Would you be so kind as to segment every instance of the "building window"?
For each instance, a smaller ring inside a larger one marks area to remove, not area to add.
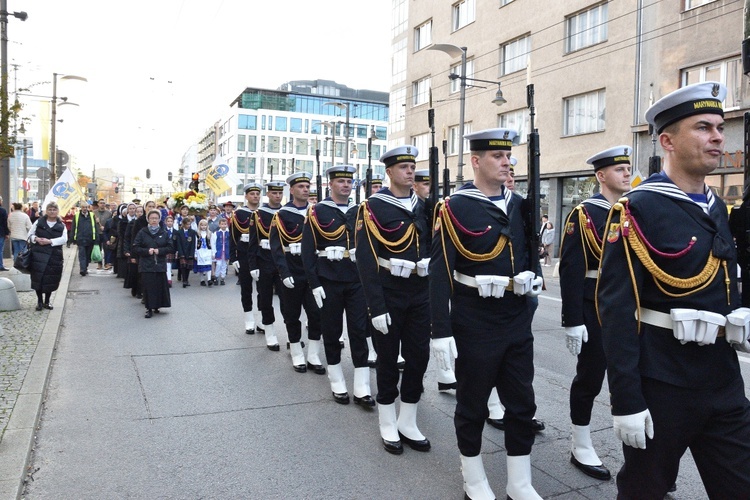
[[[419,152],[419,154],[416,160],[418,161],[425,160],[429,160],[429,150],[431,143],[430,133],[426,134],[422,134],[417,136],[413,136],[411,140],[411,144],[417,148]]]
[[[505,128],[517,131],[519,140],[519,144],[526,143],[527,141],[529,126],[529,113],[528,109],[524,108],[499,115],[498,120],[498,127]]]
[[[245,149],[245,142],[246,136],[244,135],[238,135],[237,138],[237,151],[244,151]]]
[[[474,60],[466,60],[466,77],[470,79],[474,77]],[[460,91],[461,80],[458,78],[450,80],[450,93],[455,93]],[[461,65],[459,64],[454,66],[450,70],[451,74],[455,74],[460,75],[460,71]],[[467,81],[467,86],[471,86],[471,81]]]
[[[717,0],[685,0],[685,10],[689,10],[715,1]]]
[[[393,0],[392,7],[392,38],[396,38],[396,36],[406,31],[408,24],[408,0]]]
[[[257,138],[256,136],[247,136],[247,151],[250,152],[256,152]]]
[[[459,127],[460,126],[456,125],[449,128],[448,135],[448,155],[458,155],[458,143]],[[471,133],[471,128],[472,128],[470,123],[464,123],[464,135],[467,135]],[[464,140],[464,152],[469,151],[469,144],[467,140]]]
[[[607,40],[607,3],[603,3],[587,10],[571,16],[566,19],[566,52],[572,52]]]
[[[302,119],[300,118],[290,118],[290,132],[302,133]]]
[[[428,103],[431,84],[431,78],[428,77],[417,81],[413,83],[412,88],[412,105],[415,107],[424,104]]]
[[[238,124],[238,128],[242,129],[251,130],[257,130],[257,116],[253,115],[239,115]]]
[[[531,49],[531,37],[527,35],[507,43],[501,46],[501,74],[506,75],[526,68],[528,63],[529,54]]]
[[[432,20],[431,20],[414,29],[414,51],[416,52],[432,44],[431,36],[432,24]]]
[[[392,70],[392,85],[396,85],[406,80],[407,56],[407,39],[405,38],[395,43],[393,47]]]
[[[714,81],[722,83],[727,87],[727,96],[724,102],[724,110],[736,109],[740,107],[745,97],[747,87],[742,85],[743,80],[741,59],[739,56],[732,58],[714,62],[686,69],[682,71],[682,86],[708,81]]]
[[[268,137],[267,146],[267,152],[272,153],[279,153],[280,151],[280,137],[276,136],[270,136]]]
[[[286,132],[288,130],[287,125],[287,118],[285,117],[276,117],[275,120],[275,126],[274,130],[278,131],[282,131]]]
[[[605,128],[605,90],[601,90],[566,98],[564,101],[564,126],[563,135],[568,136],[603,131]]]
[[[476,10],[475,5],[475,0],[463,0],[453,5],[452,10],[452,28],[454,32],[469,24],[475,21]]]

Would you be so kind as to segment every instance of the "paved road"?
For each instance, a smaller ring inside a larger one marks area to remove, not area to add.
[[[452,420],[455,397],[437,391],[434,365],[429,365],[418,419],[422,432],[434,443],[431,453],[419,453],[409,449],[401,456],[388,455],[380,446],[376,412],[333,403],[327,377],[293,372],[288,351],[269,352],[261,335],[245,336],[238,288],[230,278],[225,287],[196,287],[172,289],[173,307],[145,320],[142,307],[113,275],[93,273],[84,278],[73,272],[66,297],[57,298],[65,304],[51,374],[23,494],[24,498],[462,498],[462,482]],[[532,454],[534,486],[544,498],[615,498],[614,481],[602,483],[582,475],[569,464],[568,395],[575,360],[566,351],[559,323],[559,287],[551,276],[534,322],[538,417],[546,422],[547,430],[538,436]],[[621,449],[613,434],[605,389],[597,400],[592,421],[593,439],[602,459],[614,472],[621,466]],[[503,433],[489,427],[485,430],[483,448],[486,469],[495,493],[502,499],[506,477]],[[675,498],[702,498],[706,496],[689,455],[683,460]],[[346,356],[343,368],[351,387],[352,365]],[[0,444],[0,473],[4,472],[2,458],[6,437]],[[750,380],[747,363],[743,363],[744,380]]]

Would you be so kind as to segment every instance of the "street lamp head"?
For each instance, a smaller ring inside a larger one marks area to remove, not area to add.
[[[20,21],[24,21],[28,18],[28,14],[24,11],[20,11],[22,12],[13,12],[12,15],[16,18],[22,20]]]
[[[498,83],[498,89],[495,98],[491,101],[498,106],[500,106],[506,103],[507,102],[503,95],[502,91],[500,87],[500,83]]]
[[[444,52],[453,57],[458,57],[463,55],[466,51],[465,47],[462,48],[452,44],[435,44],[426,48],[429,50],[436,50]]]

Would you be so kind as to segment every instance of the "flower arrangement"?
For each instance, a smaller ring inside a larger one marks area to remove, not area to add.
[[[179,211],[182,206],[186,206],[190,209],[190,213],[194,215],[199,214],[204,215],[208,207],[208,199],[205,194],[196,192],[192,190],[174,193],[167,201],[168,208],[174,211]]]

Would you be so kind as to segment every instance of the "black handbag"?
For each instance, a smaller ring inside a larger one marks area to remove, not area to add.
[[[18,253],[15,258],[13,267],[25,274],[29,274],[31,271],[31,264],[32,260],[31,255],[31,244],[27,244],[27,247]]]

